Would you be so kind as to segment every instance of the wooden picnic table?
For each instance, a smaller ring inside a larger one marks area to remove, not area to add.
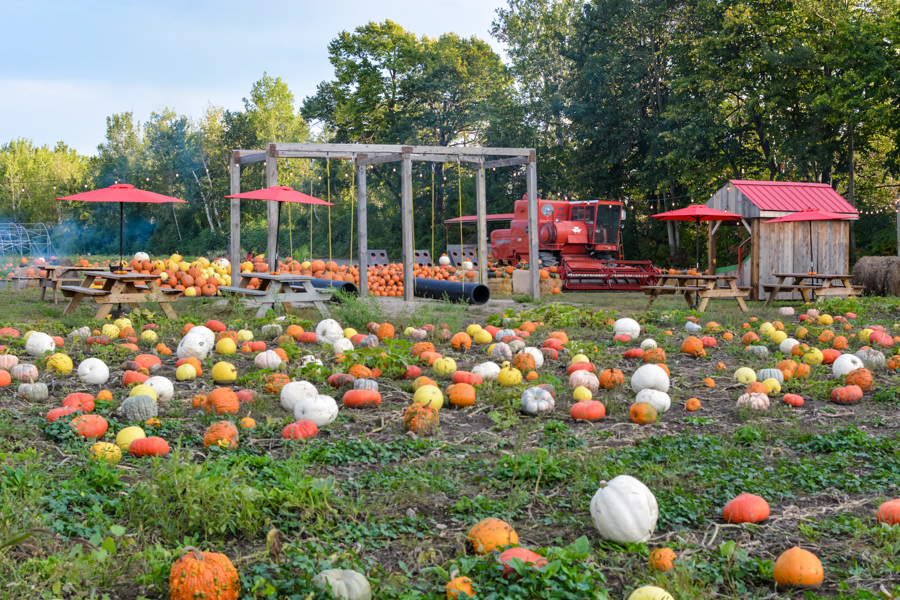
[[[217,291],[230,293],[243,297],[247,305],[258,307],[256,317],[261,318],[265,316],[267,310],[274,309],[275,303],[281,303],[286,312],[293,312],[293,303],[313,304],[325,318],[331,316],[325,304],[331,297],[331,292],[313,287],[312,277],[292,274],[255,273],[240,273],[240,281],[238,286],[219,286]],[[259,289],[251,289],[247,287],[254,278],[260,280]]]
[[[660,274],[656,285],[642,287],[645,294],[650,296],[648,309],[659,295],[682,294],[689,306],[696,307],[701,312],[705,311],[710,299],[717,298],[730,298],[735,300],[743,312],[747,312],[748,308],[744,300],[750,292],[750,288],[742,288],[737,286],[738,276],[733,274],[703,275],[697,274]]]
[[[82,277],[83,272],[92,270],[96,271],[98,267],[92,266],[78,266],[46,265],[40,269],[47,274],[39,277],[39,283],[41,290],[41,300],[44,300],[47,289],[53,289],[53,300],[54,304],[58,304],[58,292],[64,283],[76,284]]]
[[[852,276],[847,274],[793,273],[774,273],[776,284],[763,284],[763,291],[769,293],[764,306],[769,306],[779,293],[789,292],[790,293],[799,292],[805,302],[811,302],[813,294],[818,298],[832,296],[854,297],[864,292],[864,286],[856,286],[851,283]]]
[[[74,312],[84,298],[90,297],[100,306],[95,318],[104,319],[110,312],[115,304],[125,303],[136,309],[146,302],[157,302],[168,318],[177,319],[176,314],[170,303],[177,299],[178,294],[165,292],[159,288],[159,274],[155,275],[131,271],[115,273],[110,271],[91,270],[82,272],[84,279],[80,285],[63,285],[59,288],[65,296],[71,298],[63,314],[68,315]],[[97,277],[103,280],[103,288],[94,288],[90,287]]]

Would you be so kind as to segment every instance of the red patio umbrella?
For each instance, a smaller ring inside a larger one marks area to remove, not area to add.
[[[124,222],[123,207],[124,203],[185,203],[184,200],[150,191],[138,189],[129,184],[115,184],[107,188],[102,188],[59,198],[56,200],[63,200],[89,202],[118,202],[120,209],[120,267],[123,260],[123,252]]]
[[[780,217],[766,221],[766,223],[809,222],[810,256],[810,273],[814,271],[812,233],[812,221],[833,220],[858,220],[858,215],[837,213],[809,208]]]
[[[275,201],[280,203],[288,202],[315,205],[334,206],[334,204],[293,189],[287,186],[272,186],[272,187],[225,196],[225,198],[251,199],[271,201]],[[280,204],[279,205],[278,218],[276,230],[280,228]],[[275,263],[276,256],[272,256],[269,263]],[[277,235],[276,237],[276,255],[277,253]]]
[[[699,237],[699,221],[738,221],[742,219],[741,215],[713,208],[700,204],[693,204],[684,208],[651,215],[655,219],[660,220],[691,221],[695,222],[696,228],[696,267],[699,271],[699,250],[700,246]]]

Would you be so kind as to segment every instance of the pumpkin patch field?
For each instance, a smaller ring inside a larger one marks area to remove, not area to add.
[[[3,290],[0,300],[0,374],[0,598],[219,599],[529,599],[896,598],[900,596],[900,341],[898,299],[868,298],[766,308],[754,302],[749,313],[681,311],[664,302],[652,312],[626,309],[645,305],[638,295],[603,296],[562,296],[568,302],[511,303],[474,312],[450,303],[428,302],[391,314],[383,300],[350,298],[331,306],[331,320],[312,312],[255,319],[240,305],[194,299],[172,321],[145,310],[95,322],[88,306],[65,318],[55,306],[29,307]]]

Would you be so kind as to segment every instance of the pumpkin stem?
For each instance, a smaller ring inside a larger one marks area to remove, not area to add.
[[[189,552],[191,552],[196,560],[201,561],[205,560],[205,558],[200,550],[195,547],[191,546],[185,546],[181,554],[182,557]]]

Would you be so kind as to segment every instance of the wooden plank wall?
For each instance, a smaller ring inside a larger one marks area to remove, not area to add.
[[[760,217],[760,209],[754,204],[744,195],[738,191],[736,187],[731,185],[726,185],[719,189],[705,204],[710,207],[742,215],[746,219],[751,219]]]

